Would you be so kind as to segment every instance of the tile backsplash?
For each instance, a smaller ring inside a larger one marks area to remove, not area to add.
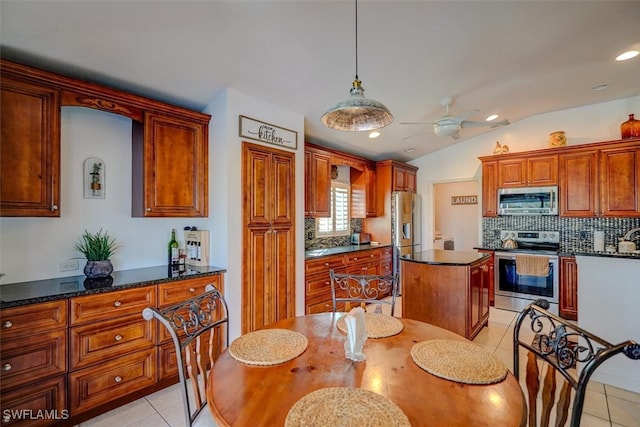
[[[594,252],[593,242],[594,238],[594,231],[604,231],[605,245],[617,245],[618,239],[626,234],[630,229],[640,227],[640,218],[565,218],[557,216],[516,216],[485,217],[482,221],[482,246],[492,248],[501,246],[500,230],[525,230],[560,231],[560,252]],[[637,242],[640,238],[640,232],[631,237]]]
[[[311,218],[305,218],[305,250],[328,248],[350,245],[350,234],[345,236],[325,237],[317,238],[315,235],[315,219]],[[350,233],[354,230],[361,230],[363,225],[363,220],[360,218],[352,218],[350,221],[351,228]]]

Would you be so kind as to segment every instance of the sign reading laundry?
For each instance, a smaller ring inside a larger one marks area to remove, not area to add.
[[[239,134],[240,136],[263,142],[295,149],[297,148],[297,132],[247,117],[240,115],[239,118]]]
[[[477,204],[477,195],[466,195],[462,196],[452,196],[451,199],[451,204],[454,205],[470,205]]]

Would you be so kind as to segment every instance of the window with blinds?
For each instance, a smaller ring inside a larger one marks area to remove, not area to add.
[[[350,188],[348,184],[336,182],[332,182],[331,189],[331,216],[328,218],[316,218],[316,236],[341,236],[350,234],[350,214],[349,210],[350,204],[349,198]]]

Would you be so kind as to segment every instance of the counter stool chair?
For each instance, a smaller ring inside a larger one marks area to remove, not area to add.
[[[556,426],[562,426],[566,424],[568,416],[572,389],[576,391],[569,426],[579,427],[587,384],[594,371],[606,360],[620,353],[634,360],[640,360],[640,345],[630,340],[614,345],[590,333],[571,322],[549,312],[549,302],[542,298],[529,305],[518,315],[514,329],[513,347],[514,367],[514,375],[519,379],[519,347],[527,348],[526,380],[529,408],[528,414],[529,426],[537,426],[537,396],[542,382],[541,398],[542,402],[540,426],[548,426],[554,403],[556,407]],[[554,402],[556,393],[556,373],[561,374],[562,383],[557,402]],[[542,369],[538,370],[540,360]]]
[[[394,314],[398,284],[397,275],[375,275],[345,274],[335,273],[334,270],[330,271],[333,313],[337,311],[339,303],[345,303],[345,311],[350,311],[353,303],[360,304],[365,310],[367,304],[376,304],[374,312],[381,313],[383,304],[390,306],[390,310],[392,317]],[[390,299],[379,299],[386,296],[390,295]]]
[[[207,370],[213,365],[215,357],[223,350],[220,346],[220,340],[224,333],[226,346],[229,346],[228,315],[227,305],[222,295],[214,286],[208,285],[205,289],[205,293],[177,304],[161,309],[150,307],[144,309],[142,313],[143,318],[148,321],[156,319],[167,329],[174,343],[186,421],[186,426],[192,426],[207,406],[206,393],[207,381]],[[197,424],[213,425],[213,417],[209,411],[205,411]],[[191,384],[191,394],[187,383]]]

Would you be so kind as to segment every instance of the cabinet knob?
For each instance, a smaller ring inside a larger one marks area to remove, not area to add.
[[[116,300],[113,305],[115,306],[113,307],[120,307],[122,305],[121,301]]]
[[[54,205],[51,206],[51,211],[55,211],[58,210],[58,206],[54,204]]]
[[[327,262],[324,263],[325,266],[329,266],[329,263]]]
[[[195,292],[195,288],[191,287],[190,286],[189,291],[190,293],[194,293]]]
[[[114,376],[114,380],[117,384],[118,383],[122,382],[122,378],[120,376],[116,376],[115,378]]]
[[[3,323],[3,327],[4,329],[8,329],[12,327],[13,325],[13,323],[9,320],[8,320]]]
[[[119,334],[114,337],[115,341],[121,341],[123,338],[123,336]]]
[[[358,259],[358,257],[354,257],[354,261],[357,261]]]
[[[10,371],[12,369],[12,365],[9,363],[5,363],[3,366],[3,371]]]
[[[146,208],[146,212],[150,212],[153,210],[150,208]]]

